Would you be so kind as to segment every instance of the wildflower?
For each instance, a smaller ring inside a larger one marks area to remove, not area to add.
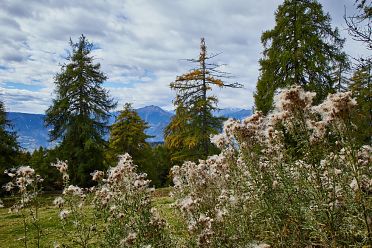
[[[212,135],[210,139],[211,143],[215,144],[217,147],[222,149],[223,148],[229,144],[229,140],[227,136],[225,135],[227,134],[222,133],[220,134],[218,134],[213,136]]]
[[[42,183],[44,180],[38,173],[35,178],[35,181],[38,183]]]
[[[13,182],[9,182],[2,187],[7,191],[11,191],[14,187],[15,186]]]
[[[60,219],[63,220],[67,218],[70,212],[67,210],[62,210],[59,214]]]
[[[9,210],[9,213],[18,213],[23,207],[23,205],[18,205],[17,204],[13,205]]]
[[[219,209],[221,208],[217,209],[216,214],[216,220],[220,222],[223,220],[224,216],[226,216],[228,212],[226,209],[227,208]]]
[[[342,171],[342,170],[335,168],[334,171],[335,175],[341,175]]]
[[[18,187],[20,192],[23,193],[26,191],[27,181],[28,180],[24,177],[18,177],[16,180],[16,184]]]
[[[99,180],[103,179],[104,175],[104,172],[103,171],[99,171],[97,170],[90,174],[92,176],[92,180],[95,181],[101,181]]]
[[[272,188],[275,189],[276,189],[278,185],[278,181],[276,180],[274,180],[272,184]]]
[[[35,173],[34,169],[33,169],[29,166],[22,166],[18,168],[16,173],[18,176],[27,177],[25,176],[30,177]]]
[[[271,246],[267,244],[258,244],[258,245],[254,247],[256,248],[271,248]]]
[[[313,107],[313,110],[321,115],[323,120],[327,123],[331,122],[335,119],[339,119],[344,117],[353,107],[357,105],[357,103],[355,99],[350,97],[352,96],[351,92],[341,92],[333,94],[328,95],[328,96],[325,101],[317,106]]]
[[[359,189],[357,181],[354,177],[352,181],[350,184],[351,189],[355,192]]]
[[[54,199],[53,204],[59,207],[59,208],[63,207],[65,201],[62,197],[58,197]]]
[[[61,248],[62,247],[56,240],[53,244],[53,248]]]
[[[189,196],[187,197],[186,198],[182,200],[180,204],[181,210],[186,211],[190,211],[192,208],[193,204],[195,204],[195,201]]]
[[[65,189],[64,188],[63,194],[72,194],[78,196],[84,196],[83,191],[80,187],[72,185],[69,185],[69,187]]]
[[[4,174],[6,174],[10,177],[12,178],[16,176],[17,175],[13,172],[17,169],[13,168],[12,169],[6,170],[5,169]]]
[[[69,179],[69,175],[67,174],[63,174],[62,178],[64,182],[68,181]]]
[[[65,174],[67,173],[68,168],[67,161],[64,161],[58,160],[57,163],[50,164],[52,165],[50,166],[56,167],[59,171],[60,173]]]
[[[137,234],[133,232],[130,232],[127,237],[120,242],[122,246],[123,245],[133,245],[137,237]]]

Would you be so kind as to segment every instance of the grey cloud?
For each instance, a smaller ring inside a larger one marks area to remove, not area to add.
[[[27,60],[28,58],[29,60],[29,56],[28,56],[24,54],[16,53],[16,52],[14,49],[11,53],[7,53],[2,56],[2,59],[6,61],[7,62],[23,62]]]
[[[45,88],[38,95],[20,90],[7,92],[10,105],[14,111],[24,109],[30,112],[43,112],[47,107],[52,97],[54,75],[60,71],[60,64],[64,63],[65,50],[70,48],[68,43],[70,36],[75,42],[83,32],[89,40],[100,45],[101,49],[93,51],[94,55],[111,82],[115,84],[110,92],[121,102],[133,102],[135,107],[151,104],[162,106],[170,106],[174,93],[169,88],[169,83],[182,73],[190,69],[192,65],[181,59],[198,57],[200,37],[205,36],[209,53],[223,52],[214,61],[228,64],[224,69],[236,76],[232,81],[244,82],[245,88],[237,90],[218,90],[214,93],[220,98],[220,107],[250,107],[253,103],[252,95],[259,73],[258,61],[262,52],[260,37],[262,32],[274,26],[274,13],[277,7],[283,1],[275,0],[256,1],[252,0],[227,0],[223,1],[203,0],[120,0],[104,1],[98,0],[82,1],[60,0],[0,0],[0,32],[5,35],[0,36],[2,47],[0,51],[0,64],[9,66],[13,70],[1,70],[0,82],[11,81],[32,84],[31,78],[38,78]],[[353,8],[350,0],[331,1],[321,0],[325,10],[330,12],[334,24],[341,27],[342,35],[348,36],[342,29],[343,21],[343,4],[349,9]],[[356,55],[366,52],[356,43],[347,41],[346,51]],[[17,93],[24,99],[16,98]],[[151,76],[147,76],[146,72],[151,72]]]

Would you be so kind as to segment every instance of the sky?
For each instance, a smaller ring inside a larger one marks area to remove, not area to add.
[[[219,98],[219,108],[229,107],[250,109],[253,105],[253,94],[259,73],[258,61],[261,57],[263,48],[260,41],[261,32],[275,27],[274,12],[283,1],[275,0],[99,0],[74,1],[70,0],[0,0],[0,100],[4,101],[7,111],[30,113],[44,113],[55,96],[54,76],[61,71],[61,65],[67,62],[66,57],[70,49],[69,44],[70,37],[75,43],[82,33],[95,45],[93,55],[108,79],[103,85],[118,102],[119,109],[127,102],[131,102],[135,108],[151,105],[156,105],[168,110],[173,108],[172,101],[176,93],[170,90],[169,85],[177,77],[194,66],[184,59],[198,58],[200,38],[204,36],[209,54],[222,53],[213,60],[224,65],[221,69],[234,75],[228,82],[238,82],[244,85],[244,89],[216,89],[212,92]],[[361,44],[351,40],[346,32],[343,17],[345,9],[350,12],[354,10],[353,0],[321,0],[324,11],[331,15],[333,27],[338,27],[342,37],[346,38],[344,51],[356,58],[367,52]]]

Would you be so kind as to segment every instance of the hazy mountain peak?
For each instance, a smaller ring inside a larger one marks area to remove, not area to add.
[[[30,114],[26,113],[8,112],[8,118],[12,123],[19,137],[18,141],[19,141],[22,147],[30,151],[36,149],[40,146],[47,147],[51,147],[56,144],[48,142],[48,130],[44,125],[44,115],[40,114]],[[147,141],[151,142],[163,142],[163,130],[169,123],[174,114],[159,107],[154,105],[151,105],[136,109],[137,112],[142,119],[148,123],[150,127],[146,131],[147,135],[154,136]],[[216,111],[215,115],[220,116],[229,117],[237,119],[242,119],[247,116],[251,115],[251,111],[249,110],[238,108],[227,108]],[[110,119],[110,125],[115,121],[115,116],[118,116],[116,111]]]

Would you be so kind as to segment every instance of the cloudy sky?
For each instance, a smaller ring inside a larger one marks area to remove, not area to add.
[[[282,1],[276,0],[110,0],[88,0],[84,1],[62,0],[0,0],[0,99],[4,101],[8,111],[32,113],[44,113],[54,96],[53,76],[59,71],[69,49],[69,39],[76,41],[81,34],[86,35],[89,40],[95,44],[94,56],[101,65],[108,78],[104,85],[119,102],[119,108],[126,102],[132,102],[136,108],[148,105],[155,105],[171,110],[174,93],[169,88],[169,84],[179,75],[189,69],[191,65],[182,59],[198,57],[200,37],[205,37],[209,53],[223,52],[214,62],[228,64],[222,68],[236,77],[232,80],[244,84],[244,89],[218,89],[214,92],[219,98],[221,108],[230,107],[251,108],[253,101],[252,95],[258,76],[258,61],[261,56],[262,49],[260,38],[262,32],[274,26],[274,12]],[[361,45],[352,41],[347,35],[343,19],[344,5],[350,11],[354,9],[352,0],[321,0],[325,11],[330,13],[334,27],[339,27],[342,36],[347,38],[345,51],[354,56],[362,55],[366,52]]]

